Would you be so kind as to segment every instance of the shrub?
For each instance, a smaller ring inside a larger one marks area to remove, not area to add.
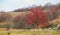
[[[0,22],[4,22],[5,21],[10,20],[11,17],[13,17],[9,14],[5,12],[1,12],[0,15]]]
[[[59,13],[58,11],[58,7],[54,5],[50,7],[47,13],[48,15],[49,20],[53,20],[57,18]]]
[[[25,28],[25,24],[23,18],[24,20],[24,14],[20,14],[16,16],[13,20],[13,28],[15,28],[20,29]]]

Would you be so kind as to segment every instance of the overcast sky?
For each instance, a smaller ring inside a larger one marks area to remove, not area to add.
[[[34,5],[41,5],[39,4],[43,5],[50,2],[50,3],[55,4],[60,2],[60,0],[0,0],[0,12],[1,10],[6,11],[11,11],[15,9],[27,7]]]

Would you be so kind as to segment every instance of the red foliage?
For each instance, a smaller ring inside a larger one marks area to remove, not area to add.
[[[25,17],[25,19],[24,19],[27,24],[30,25],[34,23],[36,16],[35,18],[35,14],[34,16],[32,12],[28,12]]]
[[[28,25],[37,24],[37,26],[43,28],[41,27],[46,27],[48,24],[47,14],[41,9],[43,8],[37,7],[36,8],[32,8],[31,7],[30,12],[27,13],[25,17],[25,21]]]

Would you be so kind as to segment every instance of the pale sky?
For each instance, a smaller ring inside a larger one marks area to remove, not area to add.
[[[0,0],[0,12],[1,10],[6,11],[11,11],[15,9],[27,7],[34,5],[41,5],[39,4],[43,5],[50,2],[50,3],[55,4],[60,2],[60,0]]]

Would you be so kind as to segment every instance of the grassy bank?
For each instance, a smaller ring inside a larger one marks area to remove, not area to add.
[[[10,35],[60,35],[60,30],[13,30],[9,31],[10,33]],[[2,31],[4,32],[0,31],[0,35],[8,35],[8,32],[6,31]]]

